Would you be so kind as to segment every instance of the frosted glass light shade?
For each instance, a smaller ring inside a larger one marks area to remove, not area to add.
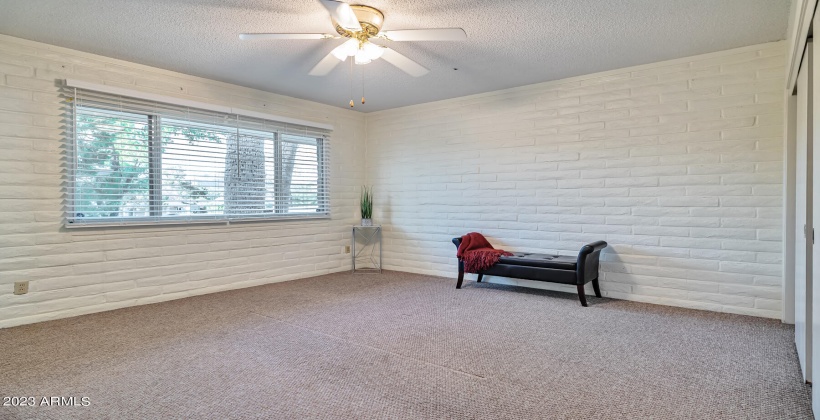
[[[358,40],[351,39],[337,47],[331,52],[335,57],[341,61],[345,61],[349,56],[355,56],[359,50],[359,44]]]
[[[355,55],[355,64],[360,65],[367,64],[371,62],[372,61],[368,56],[364,49],[358,51]]]
[[[368,42],[362,46],[362,50],[370,60],[374,60],[379,59],[383,54],[385,48],[372,43]]]

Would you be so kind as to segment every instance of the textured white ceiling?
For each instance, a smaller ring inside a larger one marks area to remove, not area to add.
[[[354,100],[361,96],[361,70],[365,71],[367,105],[356,105],[356,110],[367,112],[467,95],[777,40],[785,39],[790,0],[416,0],[410,1],[364,0],[360,3],[379,8],[385,15],[384,30],[436,27],[463,27],[469,36],[468,42],[390,43],[393,48],[432,70],[424,77],[412,78],[382,60],[356,67]],[[349,66],[340,65],[327,77],[307,76],[312,66],[343,40],[239,41],[240,32],[333,32],[327,12],[317,0],[0,0],[0,33],[324,103],[346,107],[350,96]]]

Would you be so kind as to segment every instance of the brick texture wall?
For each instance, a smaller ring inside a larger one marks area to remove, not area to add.
[[[364,183],[365,119],[361,113],[203,79],[177,73],[0,35],[0,327],[10,326],[236,288],[317,275],[350,268],[350,256],[342,254],[343,246],[349,244],[349,227],[358,221],[358,187]],[[267,222],[246,224],[66,230],[62,227],[61,122],[63,110],[55,79],[73,78],[183,98],[333,124],[335,128],[331,141],[331,192],[332,220]],[[30,280],[30,293],[14,296],[12,282]]]
[[[778,42],[375,113],[367,114],[367,178],[375,187],[375,221],[384,226],[386,268],[455,277],[455,249],[449,239],[471,231],[483,232],[496,246],[511,250],[576,254],[583,244],[602,238],[610,243],[603,256],[601,283],[605,296],[639,301],[776,318],[781,316],[781,252],[784,43]],[[496,278],[490,281],[574,291],[563,286]]]
[[[358,186],[366,182],[376,185],[376,222],[384,225],[386,268],[454,277],[456,263],[450,237],[481,230],[495,244],[508,249],[574,254],[583,243],[601,238],[610,242],[602,268],[602,289],[610,297],[776,318],[780,318],[783,43],[774,43],[370,114],[360,113],[0,35],[0,328],[21,324],[350,269],[348,256],[340,252],[349,241],[349,226],[358,222]],[[61,121],[63,112],[55,80],[67,77],[333,124],[331,197],[333,219],[325,221],[69,230],[62,228]],[[555,285],[496,278],[492,281],[571,291]],[[12,296],[13,281],[30,280],[28,295]]]

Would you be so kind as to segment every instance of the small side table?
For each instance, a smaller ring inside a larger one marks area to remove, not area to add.
[[[353,226],[352,231],[352,261],[353,273],[360,272],[377,273],[381,273],[382,261],[382,243],[381,226]],[[357,262],[364,262],[364,266],[357,267]],[[376,259],[375,252],[378,245],[378,260]],[[357,252],[357,241],[362,245]]]

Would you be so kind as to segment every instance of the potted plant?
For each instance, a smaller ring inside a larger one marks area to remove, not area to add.
[[[362,186],[362,189],[360,198],[361,226],[372,226],[372,207],[373,203],[372,198],[372,187]]]

